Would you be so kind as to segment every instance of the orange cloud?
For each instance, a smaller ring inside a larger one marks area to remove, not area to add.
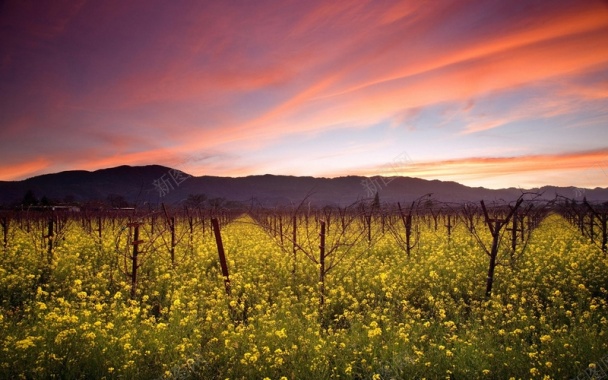
[[[407,108],[421,107],[448,101],[464,101],[469,98],[516,87],[538,83],[555,77],[577,75],[608,62],[608,49],[603,48],[608,37],[608,13],[603,6],[592,6],[588,9],[555,15],[546,23],[535,23],[521,31],[515,30],[512,34],[482,41],[459,50],[449,51],[442,56],[435,52],[417,59],[416,63],[400,68],[389,76],[373,67],[366,75],[377,75],[374,80],[357,84],[356,65],[330,72],[286,101],[278,105],[259,118],[244,123],[239,129],[247,135],[252,134],[258,135],[261,130],[269,130],[276,134],[296,133],[327,129],[341,124],[364,125],[378,122]],[[503,120],[491,120],[466,130],[467,133],[484,130],[505,124]],[[374,60],[378,57],[357,56],[358,67],[367,60]],[[393,61],[389,52],[386,61]],[[348,77],[351,83],[343,83]],[[537,112],[536,117],[543,116]]]
[[[255,152],[270,148],[279,141],[301,142],[301,137],[329,131],[360,129],[401,118],[407,111],[445,103],[466,104],[519,89],[538,89],[551,82],[558,91],[535,97],[534,102],[511,105],[508,110],[486,113],[471,106],[461,112],[465,124],[457,138],[462,140],[512,122],[584,112],[608,95],[605,79],[589,87],[580,80],[605,69],[608,62],[608,10],[602,2],[559,2],[540,11],[516,10],[509,3],[497,2],[509,15],[489,12],[485,4],[465,1],[431,7],[410,2],[381,3],[368,1],[345,4],[311,1],[284,8],[264,5],[235,6],[231,3],[199,3],[174,16],[160,8],[140,15],[143,24],[124,24],[136,9],[126,3],[117,10],[87,2],[44,28],[49,39],[60,36],[78,49],[65,56],[55,53],[50,61],[28,58],[26,85],[15,85],[16,98],[22,99],[21,115],[0,120],[7,145],[34,141],[44,128],[52,129],[58,138],[44,150],[51,169],[75,164],[88,169],[123,164],[184,163],[189,156],[204,152],[221,152],[231,157],[252,155],[243,159],[248,164],[202,162],[200,170],[218,170],[228,174],[255,171]],[[493,166],[526,172],[542,161],[537,157],[523,166],[514,161],[456,161],[455,173],[468,177]],[[6,53],[0,71],[8,79],[10,60],[20,55]],[[572,126],[601,123],[602,117],[596,113]],[[450,175],[431,164],[423,174]],[[10,173],[29,173],[25,163]],[[63,141],[67,137],[79,141],[76,148]],[[93,129],[103,130],[107,136],[89,132]],[[92,45],[101,47],[91,50],[79,48]],[[449,160],[440,166],[452,168]],[[24,44],[10,44],[12,50]],[[290,160],[277,156],[282,163]]]
[[[51,167],[52,162],[45,158],[39,158],[29,161],[20,163],[0,166],[0,177],[4,180],[19,180],[25,178],[31,177],[35,175],[39,174],[44,170]]]
[[[408,176],[429,179],[452,180],[471,185],[482,184],[486,186],[494,182],[494,187],[502,183],[504,187],[514,186],[513,177],[519,177],[526,183],[538,186],[548,183],[538,183],[538,177],[545,179],[552,176],[561,181],[552,185],[571,186],[593,186],[608,187],[608,148],[598,150],[583,152],[574,152],[561,154],[527,155],[511,157],[476,157],[448,160],[422,162],[407,160],[397,161],[373,167],[359,168],[351,168],[351,174],[357,173],[368,176]],[[510,177],[503,182],[500,177]],[[533,182],[535,175],[537,182]]]
[[[519,58],[515,50],[523,47],[540,43],[544,41],[556,40],[564,37],[587,33],[608,28],[608,10],[602,3],[588,3],[588,8],[566,10],[559,14],[549,11],[545,16],[545,23],[538,20],[520,29],[517,24],[503,36],[489,37],[478,42],[467,45],[468,41],[458,41],[452,46],[446,46],[446,53],[437,52],[433,51],[417,59],[416,64],[403,67],[398,67],[389,75],[380,76],[371,81],[343,90],[343,92],[351,92],[379,84],[413,76],[436,70],[460,63],[492,56],[507,52],[518,60],[526,57]],[[601,39],[595,39],[594,45],[604,51]],[[433,15],[425,22],[430,23],[437,22],[437,15]],[[493,73],[501,72],[492,67],[488,68]],[[565,48],[561,53],[569,51]]]
[[[449,101],[462,101],[480,95],[537,82],[560,75],[572,75],[608,61],[608,49],[601,48],[608,37],[607,9],[601,4],[590,3],[573,9],[558,8],[549,10],[536,22],[515,22],[512,29],[484,38],[478,37],[431,49],[404,51],[404,36],[419,35],[447,16],[439,9],[413,8],[405,3],[394,5],[394,13],[388,9],[376,10],[363,3],[346,7],[324,3],[312,4],[300,20],[281,36],[268,27],[261,32],[275,51],[264,64],[253,67],[242,56],[226,53],[238,37],[233,30],[214,30],[225,46],[219,47],[205,27],[196,24],[190,29],[178,29],[190,39],[179,42],[196,48],[181,51],[164,65],[144,65],[149,59],[145,54],[137,59],[143,68],[116,87],[107,87],[101,95],[121,108],[157,102],[199,102],[206,112],[202,122],[166,119],[170,126],[158,125],[153,127],[184,132],[187,136],[180,149],[190,151],[248,140],[271,141],[279,136],[325,130],[339,125],[366,126],[394,116],[403,110]],[[234,96],[294,81],[297,75],[310,75],[313,80],[282,97],[266,108],[247,118],[229,110]],[[226,65],[198,68],[196,55],[210,47]],[[315,45],[302,45],[292,54],[290,45],[326,30],[348,32],[343,35],[330,35]],[[502,120],[487,120],[482,123],[473,121],[467,133],[503,125]],[[226,29],[229,24],[223,16],[212,24]],[[360,20],[365,20],[366,29],[355,26]],[[408,20],[402,23],[391,22],[393,17]],[[99,104],[98,99],[90,98],[90,104]]]

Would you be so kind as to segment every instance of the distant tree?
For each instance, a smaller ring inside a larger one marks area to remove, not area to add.
[[[239,209],[243,208],[243,204],[242,202],[231,200],[229,200],[225,202],[224,207],[230,209]]]
[[[37,205],[39,201],[38,200],[34,194],[32,190],[28,190],[25,194],[23,199],[22,202],[22,206],[27,207],[35,205]]]
[[[82,205],[84,209],[93,210],[100,210],[104,209],[104,202],[97,200],[88,200],[84,202],[83,203]]]
[[[185,202],[185,203],[187,207],[199,209],[204,207],[205,201],[207,200],[207,196],[206,195],[201,193],[202,194],[189,194]]]
[[[52,203],[50,199],[45,195],[41,198],[40,203],[40,205],[43,206],[50,206]]]
[[[207,202],[212,209],[219,209],[223,207],[226,200],[222,197],[216,197],[208,200]]]
[[[130,205],[128,203],[122,195],[114,194],[109,194],[106,199],[107,204],[113,208],[122,208],[127,207]]]
[[[378,210],[380,207],[380,203],[379,194],[380,193],[376,192],[373,200],[371,206],[373,211],[374,210]]]

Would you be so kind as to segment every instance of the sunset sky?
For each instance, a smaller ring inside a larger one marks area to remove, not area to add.
[[[18,180],[42,174],[75,169],[93,170],[115,166],[161,164],[195,175],[242,176],[265,173],[333,177],[349,175],[399,175],[455,181],[468,185],[495,188],[552,185],[586,187],[608,187],[608,2],[598,0],[544,1],[384,1],[96,1],[35,1],[9,0],[0,2],[0,180]]]

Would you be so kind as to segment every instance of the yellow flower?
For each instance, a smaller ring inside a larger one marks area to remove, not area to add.
[[[367,334],[369,338],[374,338],[372,337],[378,336],[382,334],[382,329],[379,327],[375,327],[377,328],[373,328],[369,330],[368,329],[368,334]]]
[[[275,335],[280,338],[286,338],[287,336],[285,329],[284,327],[283,329],[282,329],[275,331]]]
[[[534,367],[529,370],[531,371],[529,371],[532,376],[535,376],[539,374],[540,373],[538,369]]]
[[[31,337],[28,336],[28,337],[15,343],[17,349],[25,350],[26,349],[30,347],[34,347],[36,345],[35,344]]]

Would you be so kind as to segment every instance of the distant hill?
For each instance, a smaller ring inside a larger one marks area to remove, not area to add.
[[[161,203],[176,205],[184,202],[189,195],[204,194],[208,199],[215,198],[270,207],[298,204],[305,199],[315,205],[348,205],[365,198],[371,198],[378,192],[381,202],[409,202],[431,192],[438,201],[457,202],[487,200],[514,200],[522,193],[521,189],[512,188],[495,190],[481,187],[468,187],[457,183],[406,177],[371,177],[352,176],[333,178],[324,178],[266,175],[259,175],[233,178],[208,176],[194,177],[171,168],[157,165],[135,167],[124,166],[94,171],[69,171],[38,176],[20,181],[0,181],[0,204],[7,206],[20,204],[28,190],[39,199],[43,197],[53,201],[85,202],[97,200],[106,201],[111,198],[118,198],[140,206],[146,204],[157,205]],[[547,186],[539,189],[528,189],[527,191],[542,192],[545,199],[553,199],[557,194],[573,199],[581,200],[584,196],[590,201],[608,201],[608,188],[584,189]]]

